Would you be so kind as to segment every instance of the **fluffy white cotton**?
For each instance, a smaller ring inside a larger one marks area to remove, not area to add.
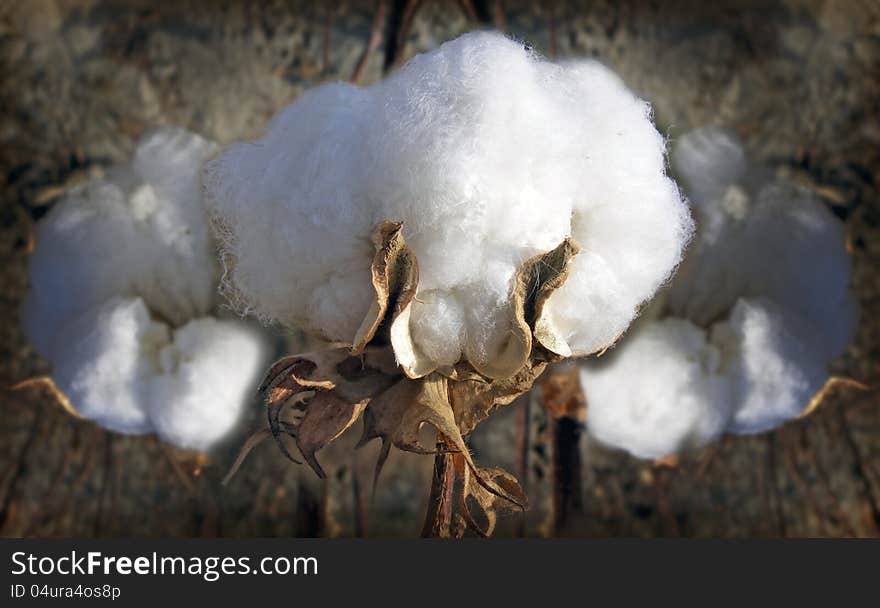
[[[829,360],[811,326],[793,312],[778,306],[768,300],[739,300],[731,312],[728,320],[712,326],[713,339],[733,344],[733,352],[729,353],[724,371],[732,380],[734,412],[726,430],[735,433],[755,433],[769,430],[798,415],[805,409],[811,398],[824,384],[828,376],[827,367]]]
[[[155,430],[162,439],[181,447],[204,450],[223,438],[238,422],[245,405],[251,402],[255,387],[266,363],[267,350],[265,341],[259,333],[239,322],[200,317],[173,331],[172,339],[158,351],[158,372],[151,384],[150,415]]]
[[[215,145],[193,134],[179,129],[161,129],[146,136],[138,144],[132,162],[68,194],[37,226],[36,248],[30,264],[31,290],[23,309],[24,329],[38,351],[51,362],[53,380],[79,413],[113,431],[137,434],[155,432],[163,439],[185,448],[205,450],[232,429],[246,406],[268,355],[266,337],[238,321],[219,320],[211,316],[216,309],[219,268],[202,198],[198,172]]]
[[[366,89],[336,82],[313,89],[274,118],[261,140],[234,145],[205,167],[205,190],[232,260],[227,288],[239,308],[334,341],[350,342],[369,306],[372,291],[369,270],[373,252],[370,236],[374,226],[382,220],[403,221],[403,234],[419,259],[421,304],[413,307],[412,328],[416,346],[438,366],[465,358],[485,364],[496,356],[510,328],[510,294],[515,271],[526,258],[549,250],[571,235],[582,248],[564,288],[552,295],[547,309],[575,353],[590,353],[608,344],[627,327],[642,302],[651,297],[675,267],[692,228],[688,211],[673,182],[665,174],[665,141],[652,125],[649,105],[633,95],[613,73],[594,61],[552,64],[498,33],[470,33],[414,58],[388,78]]]
[[[36,226],[36,249],[30,261],[31,290],[24,308],[24,326],[40,355],[52,359],[54,338],[66,323],[115,295],[141,296],[154,312],[176,325],[195,315],[207,314],[213,305],[216,289],[217,265],[200,193],[199,167],[215,148],[213,144],[194,134],[179,129],[162,129],[142,138],[130,164],[110,170],[105,178],[93,181],[73,191],[55,206]]]
[[[698,227],[694,245],[665,295],[661,319],[645,321],[604,361],[586,363],[581,376],[588,403],[588,427],[600,440],[641,457],[654,458],[711,441],[724,432],[751,433],[766,431],[800,414],[827,379],[829,362],[843,351],[852,334],[856,319],[856,303],[848,288],[850,269],[841,223],[811,194],[745,165],[743,149],[735,137],[716,129],[705,129],[684,136],[672,160],[692,196]]]
[[[250,397],[266,359],[266,344],[260,334],[236,321],[223,321],[208,317],[194,320],[174,331],[166,323],[153,321],[142,298],[113,297],[65,327],[58,339],[66,352],[57,358],[52,372],[56,384],[68,397],[79,413],[113,431],[137,434],[155,432],[164,440],[184,448],[204,450],[226,435],[235,425]]]
[[[159,348],[168,341],[168,327],[152,321],[143,300],[115,297],[89,311],[65,327],[58,336],[58,341],[66,346],[65,355],[53,360],[53,377],[56,384],[67,396],[79,413],[113,431],[136,434],[151,432],[152,426],[148,409],[143,405],[149,401],[148,379],[156,373],[156,354]]]
[[[684,447],[703,445],[722,432],[729,419],[729,378],[719,373],[720,353],[717,347],[709,343],[704,331],[683,319],[667,319],[638,327],[632,337],[628,336],[625,345],[591,364],[583,374],[585,392],[589,405],[587,409],[587,424],[592,434],[611,445],[625,447],[638,457],[657,458],[673,453]]]

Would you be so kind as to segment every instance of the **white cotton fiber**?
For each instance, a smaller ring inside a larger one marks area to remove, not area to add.
[[[419,261],[419,305],[414,305],[411,328],[417,348],[438,366],[465,358],[484,364],[496,357],[510,330],[512,280],[517,269],[528,257],[551,250],[571,235],[582,249],[563,288],[552,295],[546,309],[577,354],[601,349],[622,332],[675,267],[691,231],[691,219],[674,183],[665,175],[665,141],[652,125],[649,105],[633,95],[613,73],[594,61],[552,64],[498,33],[470,33],[414,58],[388,78],[366,89],[336,82],[313,89],[274,118],[261,140],[234,145],[205,166],[205,191],[231,260],[227,289],[240,308],[334,341],[351,342],[373,296],[368,272],[374,251],[370,238],[374,226],[384,220],[403,221],[403,234]]]
[[[588,404],[587,425],[591,433],[607,444],[628,448],[636,457],[658,458],[675,452],[683,448],[700,446],[712,440],[722,432],[730,417],[730,379],[719,373],[720,354],[717,348],[708,342],[704,331],[685,320],[669,319],[635,328],[623,346],[594,362],[582,372],[583,385]]]
[[[143,300],[114,297],[66,326],[58,336],[58,341],[65,346],[64,355],[53,361],[53,376],[55,383],[82,415],[113,431],[136,434],[150,432],[152,428],[148,408],[144,406],[149,400],[149,379],[156,374],[156,352],[169,340],[167,327],[152,321]]]
[[[173,331],[173,339],[158,352],[159,371],[151,384],[150,415],[156,433],[164,440],[185,448],[205,450],[225,436],[237,423],[246,405],[252,401],[255,386],[267,361],[267,351],[265,342],[260,335],[241,323],[210,318],[202,318],[191,321],[182,327]]]
[[[79,413],[113,431],[138,434],[156,432],[162,439],[182,447],[204,450],[223,437],[235,424],[250,400],[268,354],[266,337],[239,321],[218,320],[212,316],[218,305],[219,266],[200,192],[200,167],[215,146],[194,134],[179,129],[162,129],[143,137],[130,164],[110,170],[106,177],[71,192],[38,224],[36,248],[30,266],[32,289],[23,308],[25,330],[39,352],[51,362],[54,381]]]
[[[214,149],[214,145],[194,134],[175,129],[157,130],[140,140],[132,164],[111,170],[105,178],[93,181],[71,192],[40,221],[36,229],[36,247],[30,262],[31,291],[24,307],[24,323],[27,334],[40,354],[51,359],[53,355],[53,340],[66,322],[116,295],[141,296],[152,311],[173,323],[178,324],[193,316],[206,314],[213,305],[216,289],[216,260],[200,196],[199,167]]]
[[[828,357],[819,346],[820,341],[811,326],[803,322],[797,313],[783,309],[767,300],[740,300],[734,307],[727,322],[721,322],[713,327],[713,339],[735,340],[735,350],[729,358],[724,371],[733,381],[735,412],[726,430],[735,433],[754,433],[766,431],[800,414],[805,408],[814,394],[821,389],[827,378]]]
[[[642,457],[653,458],[705,443],[726,432],[755,433],[768,430],[800,414],[827,379],[829,362],[841,353],[851,337],[856,321],[856,303],[848,288],[850,269],[841,223],[814,196],[783,181],[772,179],[763,170],[746,166],[740,142],[724,131],[710,128],[685,135],[675,152],[673,164],[689,186],[698,225],[696,241],[664,296],[665,319],[646,320],[604,361],[586,363],[581,374],[588,403],[588,425],[599,440]]]
[[[53,377],[60,390],[65,393],[79,413],[113,431],[136,434],[155,432],[164,440],[181,447],[204,450],[220,439],[234,427],[250,398],[266,360],[266,343],[260,334],[236,321],[223,321],[208,317],[194,320],[174,331],[165,323],[153,321],[142,298],[114,297],[67,326],[58,338],[64,346],[64,356],[59,356],[53,368]]]

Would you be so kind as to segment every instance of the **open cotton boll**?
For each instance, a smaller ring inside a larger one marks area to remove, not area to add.
[[[590,433],[602,442],[615,447],[622,448],[641,458],[659,458],[686,448],[701,446],[717,438],[723,431],[731,415],[730,379],[719,372],[720,354],[717,348],[708,342],[705,331],[684,320],[668,319],[643,325],[632,331],[623,346],[582,369],[582,383],[587,401],[587,425]]]
[[[695,190],[691,193],[698,222],[697,236],[691,251],[664,296],[659,319],[647,320],[615,350],[609,360],[586,364],[583,374],[590,430],[602,441],[651,459],[703,443],[724,432],[756,433],[765,431],[801,414],[828,379],[828,366],[849,341],[856,323],[856,303],[848,288],[850,266],[841,223],[814,196],[790,184],[769,178],[762,169],[745,166],[741,145],[726,132],[708,128],[685,136],[675,154],[676,164]],[[717,352],[717,365],[693,364],[696,345],[705,345],[701,352]],[[678,427],[667,422],[678,415]],[[709,395],[707,384],[718,391]],[[703,434],[688,429],[712,430]],[[696,408],[691,398],[702,400]]]
[[[195,134],[166,127],[141,138],[130,164],[111,169],[105,176],[71,192],[37,225],[36,247],[30,265],[32,288],[23,310],[25,330],[39,352],[50,361],[55,384],[79,414],[117,432],[137,434],[156,432],[164,440],[185,448],[205,450],[229,432],[248,403],[267,355],[267,342],[262,333],[237,321],[222,321],[210,316],[216,311],[219,270],[215,248],[201,196],[200,167],[215,146]]]
[[[228,433],[239,419],[267,360],[266,344],[261,334],[237,321],[222,321],[210,317],[197,319],[172,332],[166,324],[152,320],[142,298],[114,297],[67,326],[58,338],[65,346],[64,354],[54,361],[53,374],[56,384],[80,414],[113,431],[132,434],[156,433],[164,440],[184,448],[205,450]]]
[[[115,295],[141,296],[150,308],[173,323],[180,323],[193,316],[207,313],[214,303],[217,268],[209,230],[201,201],[198,167],[213,150],[213,144],[192,133],[170,128],[155,131],[140,140],[132,163],[112,170],[105,177],[76,189],[59,202],[36,226],[36,247],[29,266],[31,290],[22,310],[25,331],[40,354],[52,359],[54,338],[66,323]]]
[[[370,304],[371,232],[383,220],[402,222],[404,236],[419,264],[419,290],[431,303],[415,304],[410,322],[415,347],[437,367],[464,359],[485,365],[498,356],[511,330],[513,280],[517,269],[530,257],[548,252],[571,236],[582,249],[563,288],[553,293],[544,308],[574,353],[589,353],[607,345],[627,327],[639,307],[670,276],[692,231],[688,210],[673,182],[665,174],[665,141],[652,125],[649,105],[634,96],[612,72],[592,60],[554,65],[498,33],[477,32],[462,36],[414,58],[382,82],[364,89],[341,83],[318,86],[276,116],[258,142],[236,144],[205,166],[205,190],[230,261],[227,289],[240,309],[331,340],[350,343]]]
[[[254,388],[268,360],[266,344],[260,334],[238,322],[218,320],[213,318],[202,318],[191,321],[173,332],[172,340],[158,352],[159,372],[151,382],[150,417],[155,431],[161,439],[183,448],[205,450],[228,434],[240,419],[246,406],[251,400]]]
[[[811,332],[824,336],[815,344],[825,350],[827,359],[838,355],[851,337],[856,318],[855,302],[848,289],[850,266],[842,223],[815,197],[805,190],[780,180],[769,180],[761,168],[740,168],[742,148],[728,133],[715,129],[703,129],[684,136],[673,157],[677,165],[690,174],[702,168],[710,176],[724,175],[716,183],[714,198],[692,200],[700,229],[692,250],[676,277],[668,297],[669,308],[673,314],[686,317],[703,326],[725,315],[741,297],[767,298],[815,325]],[[733,163],[742,183],[726,183],[734,172],[726,170],[722,163]],[[694,158],[696,148],[706,155],[702,161]]]
[[[675,151],[671,159],[672,166],[695,205],[702,207],[707,203],[722,197],[726,188],[743,180],[748,170],[748,163],[741,143],[734,134],[724,129],[710,127],[692,131],[686,134],[676,142]]]
[[[143,300],[114,297],[78,318],[63,329],[57,339],[65,345],[64,355],[53,360],[53,377],[57,386],[68,398],[80,414],[113,431],[134,434],[148,433],[153,429],[149,414],[150,382],[157,372],[157,351],[169,340],[168,327],[152,321]]]
[[[729,320],[715,325],[712,330],[713,340],[732,342],[734,350],[730,355],[724,371],[731,378],[735,411],[727,430],[734,433],[758,433],[771,429],[803,412],[813,395],[819,391],[827,379],[827,355],[818,347],[811,327],[802,321],[797,314],[778,307],[768,300],[740,300],[731,311]]]

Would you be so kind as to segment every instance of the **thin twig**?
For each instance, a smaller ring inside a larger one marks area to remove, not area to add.
[[[359,59],[350,79],[350,83],[357,84],[362,76],[368,61],[371,56],[378,48],[381,43],[383,30],[387,8],[386,0],[377,0],[370,36],[368,43]]]

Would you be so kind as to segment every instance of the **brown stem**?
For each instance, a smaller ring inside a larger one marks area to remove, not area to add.
[[[564,532],[570,522],[570,516],[582,514],[584,510],[582,491],[582,466],[579,445],[583,423],[572,416],[563,416],[553,421],[554,437],[553,453],[554,465],[554,512],[557,532]]]
[[[528,392],[518,398],[519,406],[516,413],[516,447],[517,461],[516,472],[522,486],[527,495],[529,494],[529,476],[531,441],[531,393]],[[525,536],[526,530],[526,516],[521,516],[515,530],[515,535],[519,537]]]
[[[454,460],[454,454],[449,452],[447,440],[441,436],[438,440],[428,506],[422,532],[422,537],[437,537],[448,538],[452,536],[454,505],[454,493],[456,476]]]
[[[550,371],[541,382],[541,390],[544,406],[549,416],[552,432],[553,494],[554,520],[557,534],[564,533],[571,522],[571,516],[582,514],[584,510],[582,482],[582,467],[580,451],[580,442],[585,414],[585,401],[576,368],[559,367]]]

